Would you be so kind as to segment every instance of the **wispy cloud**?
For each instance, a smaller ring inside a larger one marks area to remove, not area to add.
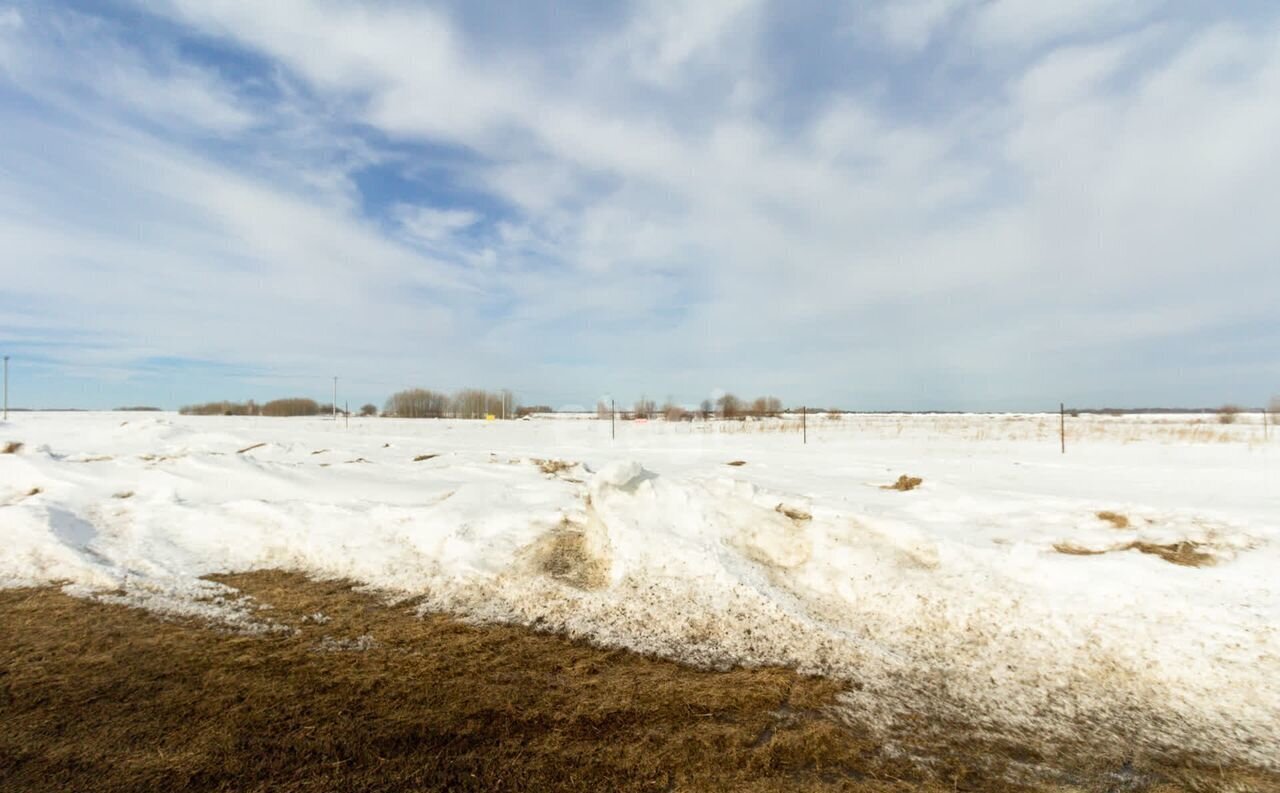
[[[482,9],[427,5],[169,0],[141,5],[127,19],[35,3],[0,11],[0,110],[5,116],[0,232],[14,253],[0,298],[41,308],[39,327],[107,335],[120,358],[169,355],[255,366],[338,369],[379,383],[426,370],[442,385],[501,381],[553,396],[661,388],[691,400],[719,385],[853,406],[1026,406],[1060,399],[1146,402],[1248,400],[1278,374],[1254,343],[1259,332],[1276,337],[1276,208],[1280,19],[1269,10],[1192,12],[1167,4],[928,1],[858,5],[854,25],[765,2],[635,3],[570,35],[488,31]],[[1206,365],[1176,352],[1210,336],[1227,356],[1235,333],[1237,383],[1187,375],[1187,393],[1168,393],[1176,372]],[[13,322],[36,333],[31,311]],[[1166,354],[1134,357],[1156,343]]]

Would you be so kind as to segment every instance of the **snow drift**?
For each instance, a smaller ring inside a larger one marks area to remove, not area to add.
[[[832,434],[801,450],[790,437],[706,438],[656,424],[611,443],[593,422],[486,423],[364,421],[348,431],[316,421],[98,415],[26,416],[2,429],[24,448],[0,459],[0,586],[60,583],[73,593],[260,626],[270,622],[226,588],[200,578],[214,572],[285,568],[356,581],[475,619],[515,621],[704,665],[781,664],[850,681],[849,717],[886,727],[913,714],[959,719],[1079,748],[1119,741],[1156,750],[1177,748],[1275,767],[1280,764],[1280,649],[1275,516],[1280,515],[1273,449],[1100,446],[1062,458],[1031,442],[974,443]],[[924,486],[907,493],[881,488],[905,470],[924,475]],[[1158,548],[1195,548],[1186,565]],[[1126,526],[1097,517],[1102,509],[1123,510]]]

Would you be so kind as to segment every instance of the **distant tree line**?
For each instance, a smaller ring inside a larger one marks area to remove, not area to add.
[[[323,404],[309,398],[293,397],[273,400],[260,405],[252,399],[244,402],[219,401],[183,406],[178,412],[184,415],[257,416],[284,417],[326,415],[334,413],[333,404]]]
[[[785,411],[780,398],[769,396],[759,397],[748,402],[730,393],[726,393],[714,401],[705,399],[697,409],[692,410],[676,404],[669,399],[659,408],[653,400],[641,397],[632,408],[618,411],[617,416],[623,420],[663,418],[667,421],[683,421],[697,418],[706,419],[716,417],[724,419],[743,419],[749,417],[776,417]],[[613,408],[609,403],[598,401],[596,409],[598,419],[609,419]]]
[[[384,415],[406,418],[484,418],[489,415],[497,417],[516,418],[521,410],[510,391],[491,391],[469,388],[459,390],[452,395],[428,389],[414,388],[397,392],[387,399],[383,411]]]

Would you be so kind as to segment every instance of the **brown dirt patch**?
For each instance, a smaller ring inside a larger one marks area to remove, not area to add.
[[[732,460],[734,461],[727,462],[726,465],[736,467],[740,467],[746,465],[746,461],[742,460]]]
[[[583,531],[567,523],[546,534],[534,550],[539,569],[546,575],[580,589],[598,589],[607,583],[608,561],[593,553]]]
[[[904,474],[899,477],[896,482],[890,485],[882,486],[881,489],[895,490],[904,492],[913,490],[918,487],[923,483],[923,479],[919,477],[912,477]]]
[[[1128,517],[1122,514],[1110,511],[1101,511],[1095,514],[1097,518],[1109,523],[1116,529],[1127,529],[1131,525]]]
[[[418,455],[413,458],[413,462],[420,462],[429,460],[441,456],[437,453],[432,453],[430,454],[424,454]]]
[[[23,448],[24,444],[22,442],[10,441],[4,444],[0,449],[0,454],[15,454]]]
[[[1071,771],[1067,780],[1043,785],[1009,783],[999,771],[1048,761],[1017,746],[967,744],[960,755],[925,738],[889,754],[867,732],[833,721],[826,708],[843,688],[836,682],[772,668],[711,672],[514,627],[466,625],[442,615],[415,616],[413,602],[392,606],[343,582],[315,582],[287,572],[259,572],[218,578],[269,605],[272,619],[297,629],[286,633],[239,635],[193,622],[165,620],[139,610],[70,598],[54,588],[0,591],[0,791],[238,791],[616,791],[1096,791],[1280,790],[1276,777],[1249,770],[1173,764],[1166,769],[1125,762]],[[935,751],[925,764],[911,762],[905,754]]]

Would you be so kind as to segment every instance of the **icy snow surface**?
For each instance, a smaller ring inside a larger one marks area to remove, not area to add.
[[[22,449],[0,457],[0,587],[58,583],[74,594],[245,623],[254,616],[229,588],[199,578],[212,573],[279,567],[354,580],[475,619],[517,621],[700,664],[775,663],[850,680],[847,713],[887,723],[907,713],[960,718],[1062,742],[1121,741],[1210,753],[1280,767],[1280,551],[1280,443],[1255,425],[1221,428],[1189,418],[1073,418],[1070,453],[1058,454],[1057,417],[883,416],[810,419],[808,446],[790,424],[620,424],[613,442],[608,422],[544,419],[516,422],[351,420],[196,417],[138,413],[30,414],[0,424],[0,441],[22,441]],[[924,478],[910,493],[884,488],[904,473]],[[1173,563],[1158,550],[1190,550],[1200,567]],[[1105,509],[1128,518],[1122,529],[1096,515]]]

